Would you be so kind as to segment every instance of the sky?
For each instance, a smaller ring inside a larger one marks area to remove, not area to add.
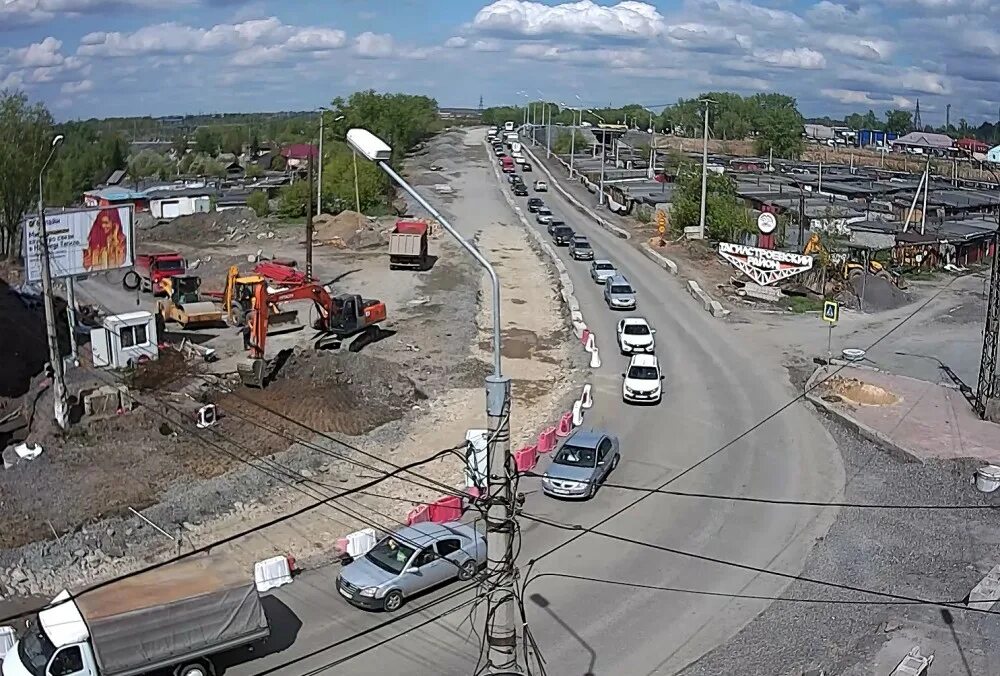
[[[478,0],[0,0],[0,88],[20,89],[46,104],[59,120],[116,116],[313,109],[361,89],[427,94],[446,106],[504,105],[542,98],[570,105],[602,106],[635,102],[655,108],[704,91],[775,91],[795,96],[807,117],[914,107],[919,99],[923,124],[941,125],[949,103],[952,123],[996,121],[1000,104],[1000,0],[580,0],[576,1]]]

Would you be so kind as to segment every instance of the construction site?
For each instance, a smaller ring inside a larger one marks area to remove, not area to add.
[[[5,472],[1,472],[0,595],[14,609],[19,601],[120,572],[251,525],[420,459],[422,482],[403,475],[355,497],[357,511],[321,509],[238,543],[232,555],[250,563],[272,553],[291,553],[302,562],[333,556],[331,543],[347,532],[371,523],[394,524],[415,504],[435,497],[433,482],[464,488],[465,460],[462,451],[468,430],[484,427],[484,379],[491,369],[490,310],[486,279],[435,220],[397,199],[399,214],[374,219],[351,211],[314,218],[310,268],[304,224],[258,218],[247,209],[194,214],[161,224],[139,223],[134,267],[89,276],[74,285],[77,316],[75,363],[67,322],[59,322],[71,423],[64,431],[55,422],[41,298],[16,267],[4,271],[0,302],[11,327],[0,336],[4,366],[0,389]],[[481,144],[461,131],[442,133],[406,163],[408,180],[433,200],[466,236],[495,261],[503,282],[505,372],[511,376],[517,418],[512,443],[536,434],[571,385],[573,366],[566,343],[570,336],[546,267],[499,197]]]

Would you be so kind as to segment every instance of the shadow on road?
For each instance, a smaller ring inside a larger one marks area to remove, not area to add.
[[[217,676],[222,676],[227,669],[258,659],[282,652],[293,646],[303,623],[288,606],[274,596],[262,596],[261,601],[271,632],[270,636],[265,641],[221,654],[214,659],[217,670]]]
[[[594,670],[596,663],[596,651],[570,626],[551,608],[548,599],[539,594],[532,594],[529,598],[534,603],[544,610],[574,639],[580,644],[589,655],[589,664],[587,669],[582,676],[594,676]]]

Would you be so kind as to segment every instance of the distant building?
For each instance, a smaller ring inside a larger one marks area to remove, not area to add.
[[[978,153],[983,154],[987,153],[990,149],[989,145],[986,143],[973,138],[963,138],[955,142],[955,147],[966,151],[971,154]]]
[[[953,144],[952,138],[944,134],[940,134],[927,132],[912,132],[892,141],[892,145],[894,149],[905,150],[915,150],[935,154],[943,154],[952,148]]]
[[[986,154],[986,161],[993,163],[1000,164],[1000,146],[996,146],[988,151]]]
[[[318,147],[312,144],[292,144],[281,149],[280,153],[286,160],[287,167],[290,169],[295,169],[306,165],[309,160],[314,160],[318,158]]]
[[[149,211],[149,200],[146,193],[119,187],[108,187],[84,192],[84,203],[88,208],[132,205],[136,212]]]

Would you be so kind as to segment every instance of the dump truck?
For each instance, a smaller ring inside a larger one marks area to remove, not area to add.
[[[64,591],[30,621],[27,630],[3,658],[2,676],[133,676],[169,669],[173,676],[206,676],[217,673],[212,661],[216,654],[264,641],[269,635],[269,626],[258,592],[249,574],[222,557],[199,555],[131,576],[74,597]]]
[[[176,276],[181,276],[187,274],[187,263],[184,257],[178,252],[169,252],[149,253],[136,255],[134,269],[125,274],[122,283],[127,290],[133,290],[137,288],[143,292],[160,295],[165,292],[162,283],[165,279]]]
[[[213,302],[203,299],[200,292],[201,280],[198,276],[184,275],[166,278],[160,283],[167,297],[157,302],[157,309],[160,320],[160,330],[168,322],[175,322],[185,329],[214,326],[224,324],[222,310]]]
[[[389,237],[389,269],[406,268],[424,269],[427,265],[428,259],[428,228],[426,223],[421,221],[397,221]]]

